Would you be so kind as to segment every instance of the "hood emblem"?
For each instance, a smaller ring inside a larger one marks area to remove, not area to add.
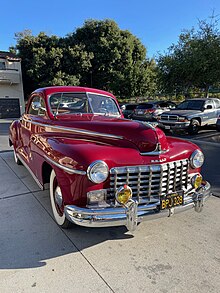
[[[151,163],[161,163],[166,161],[166,158],[162,158],[164,159],[152,160],[151,159]]]

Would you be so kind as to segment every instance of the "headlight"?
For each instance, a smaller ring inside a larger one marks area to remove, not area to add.
[[[180,116],[178,118],[179,123],[180,122],[187,122],[188,120],[186,117]]]
[[[95,183],[100,183],[104,182],[107,178],[109,173],[109,169],[107,165],[104,161],[98,160],[99,161],[95,161],[88,167],[87,171],[87,175],[90,180]]]
[[[203,165],[204,161],[204,157],[203,153],[199,150],[195,150],[192,154],[190,158],[190,163],[192,168],[199,168]]]

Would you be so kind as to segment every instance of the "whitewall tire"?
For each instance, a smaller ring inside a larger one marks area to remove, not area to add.
[[[50,176],[50,198],[52,210],[55,220],[58,225],[63,228],[69,228],[70,224],[71,224],[69,220],[65,217],[64,209],[63,200],[61,189],[58,183],[55,172],[53,169]]]

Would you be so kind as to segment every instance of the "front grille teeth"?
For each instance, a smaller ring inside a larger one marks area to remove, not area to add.
[[[161,120],[167,121],[171,121],[175,122],[178,121],[178,116],[176,115],[161,115]]]
[[[180,161],[177,161],[165,164],[157,165],[135,166],[118,167],[110,169],[110,187],[108,190],[108,200],[112,203],[115,199],[115,194],[117,189],[125,184],[129,185],[133,192],[133,198],[137,200],[139,203],[150,202],[157,199],[166,194],[187,188],[188,180],[188,167],[189,163],[188,160],[184,160]]]

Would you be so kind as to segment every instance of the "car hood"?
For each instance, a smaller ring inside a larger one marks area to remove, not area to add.
[[[62,132],[72,133],[75,137],[89,141],[98,143],[102,143],[120,146],[125,147],[138,148],[139,151],[143,153],[146,152],[151,152],[157,150],[168,150],[168,145],[166,137],[162,130],[154,127],[148,123],[129,120],[121,118],[117,118],[104,116],[88,115],[72,115],[71,117],[66,115],[58,117],[54,123]]]
[[[166,115],[164,114],[171,115],[186,116],[195,115],[193,114],[201,113],[201,111],[199,110],[186,110],[174,109],[176,110],[172,110],[164,112],[162,115]]]

